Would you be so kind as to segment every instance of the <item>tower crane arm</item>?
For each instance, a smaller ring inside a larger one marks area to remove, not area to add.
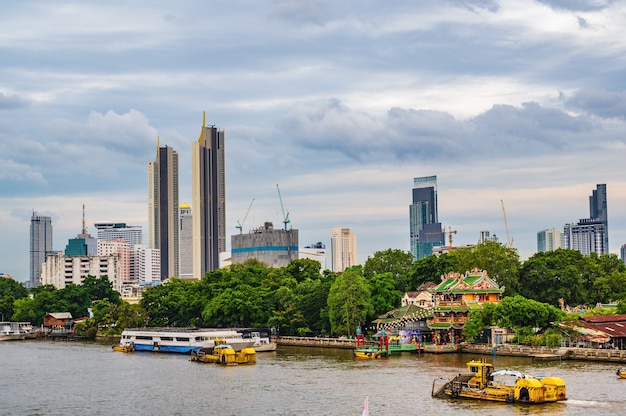
[[[252,206],[255,199],[253,198],[242,221],[240,223],[238,220],[236,227],[236,228],[240,230],[240,234],[242,231],[243,225],[245,222],[250,211]]]
[[[286,230],[287,229],[287,225],[290,221],[288,217],[289,217],[289,212],[285,213],[281,194],[280,189],[278,184],[276,185],[278,193],[278,194],[282,212],[283,217],[283,221],[285,229]]]

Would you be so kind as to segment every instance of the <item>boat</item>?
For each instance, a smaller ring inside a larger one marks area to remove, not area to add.
[[[358,348],[353,351],[353,356],[357,359],[378,359],[382,357],[381,351],[375,347],[364,347],[362,348]]]
[[[623,368],[618,368],[616,372],[616,375],[618,375],[618,377],[622,379],[626,379],[626,370],[621,369]]]
[[[32,338],[36,335],[30,322],[13,322],[8,321],[4,322],[0,322],[0,341],[21,340]]]
[[[216,345],[216,340],[224,341],[232,346],[236,351],[240,351],[241,349],[251,347],[255,342],[250,339],[247,340],[242,338],[241,334],[233,330],[220,330],[193,328],[135,328],[123,330],[119,346],[128,346],[133,344],[136,351],[172,352],[189,354],[192,351],[196,351],[201,348],[210,348]]]
[[[244,348],[240,351],[236,351],[232,346],[226,343],[218,341],[217,345],[210,347],[204,347],[196,351],[191,351],[191,361],[210,363],[214,363],[222,365],[256,364],[256,352],[253,347]]]
[[[433,384],[432,397],[446,397],[472,399],[512,403],[545,403],[566,400],[566,389],[565,382],[559,377],[535,377],[516,371],[506,370],[494,370],[493,365],[484,360],[478,361],[471,361],[466,364],[470,373],[457,375],[435,391],[435,380]]]
[[[272,341],[271,334],[272,333],[271,329],[266,328],[262,329],[256,328],[248,328],[244,329],[238,329],[237,331],[241,333],[244,339],[251,339],[255,342],[252,346],[256,352],[271,352],[276,351],[277,347],[277,342]]]
[[[113,351],[118,352],[134,352],[135,350],[135,348],[133,344],[131,343],[132,344],[124,345],[116,345],[112,346]]]

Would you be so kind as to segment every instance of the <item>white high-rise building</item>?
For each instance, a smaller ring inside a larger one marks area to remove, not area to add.
[[[553,251],[559,248],[563,247],[564,235],[563,230],[555,228],[543,230],[537,233],[537,251],[542,252]]]
[[[135,280],[142,282],[155,282],[160,281],[160,269],[161,271],[160,262],[160,253],[158,249],[150,248],[144,245],[136,245],[133,251],[134,258]]]
[[[102,221],[94,224],[94,225],[97,230],[97,239],[100,240],[111,241],[115,239],[122,238],[129,244],[131,249],[137,244],[143,244],[142,226],[129,226],[124,223],[115,223],[108,221]]]
[[[353,233],[351,228],[336,227],[332,229],[331,247],[332,265],[332,270],[335,272],[342,272],[347,268],[357,264],[357,250],[356,235]]]
[[[46,261],[43,265],[42,276],[42,284],[50,284],[54,286],[58,289],[63,289],[69,284],[81,285],[87,276],[93,276],[99,278],[107,275],[108,280],[112,283],[113,289],[119,292],[121,289],[120,268],[119,255],[103,256],[68,256],[61,252],[58,253],[46,256]]]

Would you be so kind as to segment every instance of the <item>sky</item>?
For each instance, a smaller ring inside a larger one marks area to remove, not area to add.
[[[299,229],[300,247],[320,241],[329,248],[332,227],[351,227],[356,235],[359,262],[386,248],[409,251],[409,208],[414,177],[437,175],[439,221],[453,233],[453,245],[475,244],[485,229],[506,243],[506,228],[523,261],[536,252],[536,232],[589,218],[589,197],[598,184],[607,184],[610,253],[618,254],[626,239],[626,3],[612,0],[399,0],[394,2],[327,0],[136,1],[36,1],[4,3],[0,21],[0,271],[20,281],[29,280],[29,229],[32,212],[52,217],[55,250],[60,250],[82,230],[82,204],[88,231],[95,236],[94,222],[107,220],[142,226],[147,241],[147,164],[156,158],[157,139],[179,152],[181,202],[191,202],[191,143],[199,138],[204,111],[208,124],[225,130],[227,236],[237,233],[236,225],[244,219],[243,232],[269,221],[280,227],[283,217],[276,184],[293,228]]]

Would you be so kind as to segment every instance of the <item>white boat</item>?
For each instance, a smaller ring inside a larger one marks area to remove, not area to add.
[[[15,340],[23,340],[29,338],[34,335],[33,328],[30,322],[0,322],[0,341]]]
[[[135,328],[123,330],[119,346],[126,347],[133,346],[136,351],[152,351],[165,352],[188,353],[192,351],[196,351],[201,348],[211,348],[215,346],[215,340],[223,340],[239,351],[243,348],[247,348],[252,346],[254,342],[251,340],[244,340],[239,332],[232,330],[218,330],[194,328]]]
[[[256,352],[268,352],[275,351],[277,347],[277,343],[273,341],[271,337],[273,330],[269,328],[243,328],[236,330],[241,333],[244,339],[251,339],[255,342],[252,347],[254,348]]]

